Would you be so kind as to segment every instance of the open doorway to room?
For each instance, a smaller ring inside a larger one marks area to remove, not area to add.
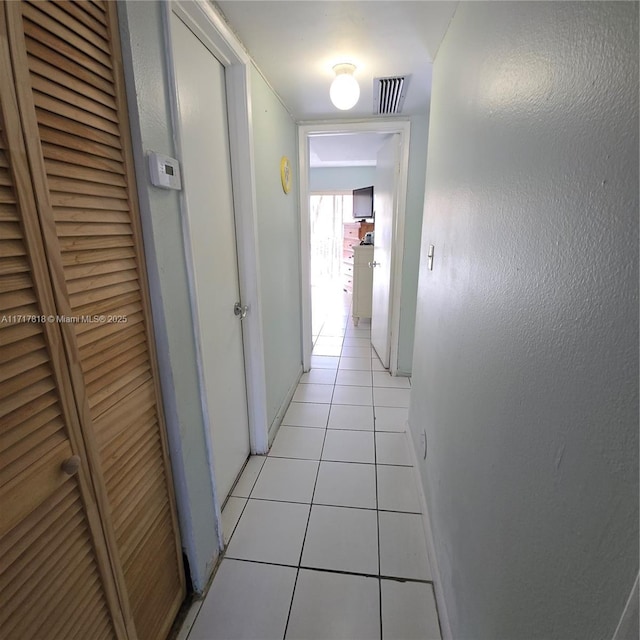
[[[312,307],[312,337],[314,344],[325,322],[334,309],[341,308],[347,312],[350,303],[348,285],[348,268],[345,264],[344,225],[350,221],[352,214],[352,191],[310,192],[309,199],[311,303]]]
[[[399,304],[404,228],[404,204],[406,193],[409,129],[409,122],[378,121],[340,124],[301,125],[300,130],[301,261],[303,289],[303,363],[305,372],[311,367],[311,353],[329,310],[335,319],[335,309],[341,305],[343,319],[351,318],[356,325],[361,319],[371,327],[376,325],[372,304],[375,270],[375,209],[380,203],[391,202],[387,224],[386,283],[384,287],[387,300],[386,310],[377,313],[378,319],[384,316],[383,331],[386,341],[384,349],[386,359],[377,351],[385,367],[395,374],[397,355],[391,336],[398,337],[394,328],[399,322]],[[380,152],[391,139],[397,140],[397,162],[387,168],[391,177],[390,197],[376,199],[375,183],[382,184],[380,176]],[[354,213],[353,198],[354,190],[370,190],[371,214]],[[356,309],[351,302],[360,300],[359,292],[365,292],[363,305]]]

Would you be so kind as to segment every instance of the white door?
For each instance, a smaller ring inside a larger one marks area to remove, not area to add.
[[[395,212],[397,196],[397,182],[399,170],[399,152],[400,136],[393,133],[380,149],[377,156],[374,190],[375,234],[373,270],[372,312],[371,327],[371,342],[383,365],[388,369],[390,362],[390,290],[391,286]]]
[[[188,235],[186,245],[193,272],[193,294],[201,363],[201,375],[212,449],[214,472],[218,495],[222,502],[228,495],[249,454],[249,433],[241,319],[234,314],[234,304],[240,300],[226,102],[224,67],[179,18],[172,14],[172,46],[177,87],[183,184],[187,207],[186,224]]]

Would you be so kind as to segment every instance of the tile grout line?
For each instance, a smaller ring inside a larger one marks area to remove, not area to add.
[[[294,599],[302,563],[302,558],[310,521],[312,508],[322,459],[327,433],[327,427],[329,419],[330,411],[328,412],[326,421],[323,442],[320,453],[316,475],[309,505],[309,512],[302,542],[294,584],[285,627],[284,631],[283,640],[286,636],[291,616]]]
[[[378,512],[399,514],[420,515],[422,514],[417,511],[405,511],[390,509],[382,509],[340,504],[320,503],[312,503],[289,500],[278,500],[270,498],[237,498],[240,499],[253,500],[257,502],[272,502],[280,504],[310,505],[309,504],[340,509],[349,509],[365,511],[374,511]],[[321,460],[316,462],[329,462],[334,463],[334,461]],[[343,463],[346,464],[353,464],[351,463]]]
[[[374,406],[374,432],[373,430],[374,448],[375,476],[376,498],[376,520],[377,540],[378,562],[379,618],[379,625],[380,639],[382,640],[383,636],[382,609],[382,599],[381,556],[379,511],[379,495],[378,476],[377,472],[378,468],[378,462],[377,441],[375,429],[375,404]],[[373,395],[373,371],[372,373],[372,397]]]

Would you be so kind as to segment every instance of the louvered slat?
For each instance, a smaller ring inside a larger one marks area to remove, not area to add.
[[[100,462],[109,508],[109,522],[118,548],[113,560],[121,565],[137,635],[142,640],[158,640],[167,633],[184,593],[174,509],[151,348],[148,298],[145,287],[140,228],[131,192],[135,185],[130,166],[122,79],[112,48],[112,39],[118,39],[114,7],[100,2],[73,4],[65,2],[25,2],[22,9],[35,122],[38,130],[45,178],[43,186],[55,223],[56,241],[48,241],[51,251],[56,253],[64,283],[64,312],[74,317],[123,315],[127,322],[74,322],[71,362],[81,368],[73,377],[80,398],[86,399],[81,409],[84,420],[98,443],[117,441],[117,448],[101,449]],[[150,560],[163,564],[153,583],[145,579]],[[120,466],[120,473],[112,473],[112,465]],[[57,52],[56,56],[45,55],[48,50]]]
[[[102,638],[115,638],[113,586],[105,588],[106,557],[103,540],[94,538],[102,533],[88,515],[87,504],[91,503],[84,469],[71,477],[62,471],[61,464],[74,452],[83,452],[78,443],[79,432],[77,418],[72,409],[69,379],[61,377],[60,333],[54,324],[27,321],[20,316],[48,316],[55,310],[33,198],[31,177],[26,160],[11,66],[4,3],[0,6],[0,142],[0,309],[0,474],[0,636],[17,640],[39,638],[69,638],[73,627],[71,611],[80,599],[91,615],[83,627],[99,629]],[[117,611],[118,627],[122,629],[121,614]]]

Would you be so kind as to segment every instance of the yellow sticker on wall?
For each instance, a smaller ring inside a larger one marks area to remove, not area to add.
[[[285,156],[282,156],[280,164],[280,171],[282,187],[285,194],[290,192],[292,179],[291,170],[289,159]]]

